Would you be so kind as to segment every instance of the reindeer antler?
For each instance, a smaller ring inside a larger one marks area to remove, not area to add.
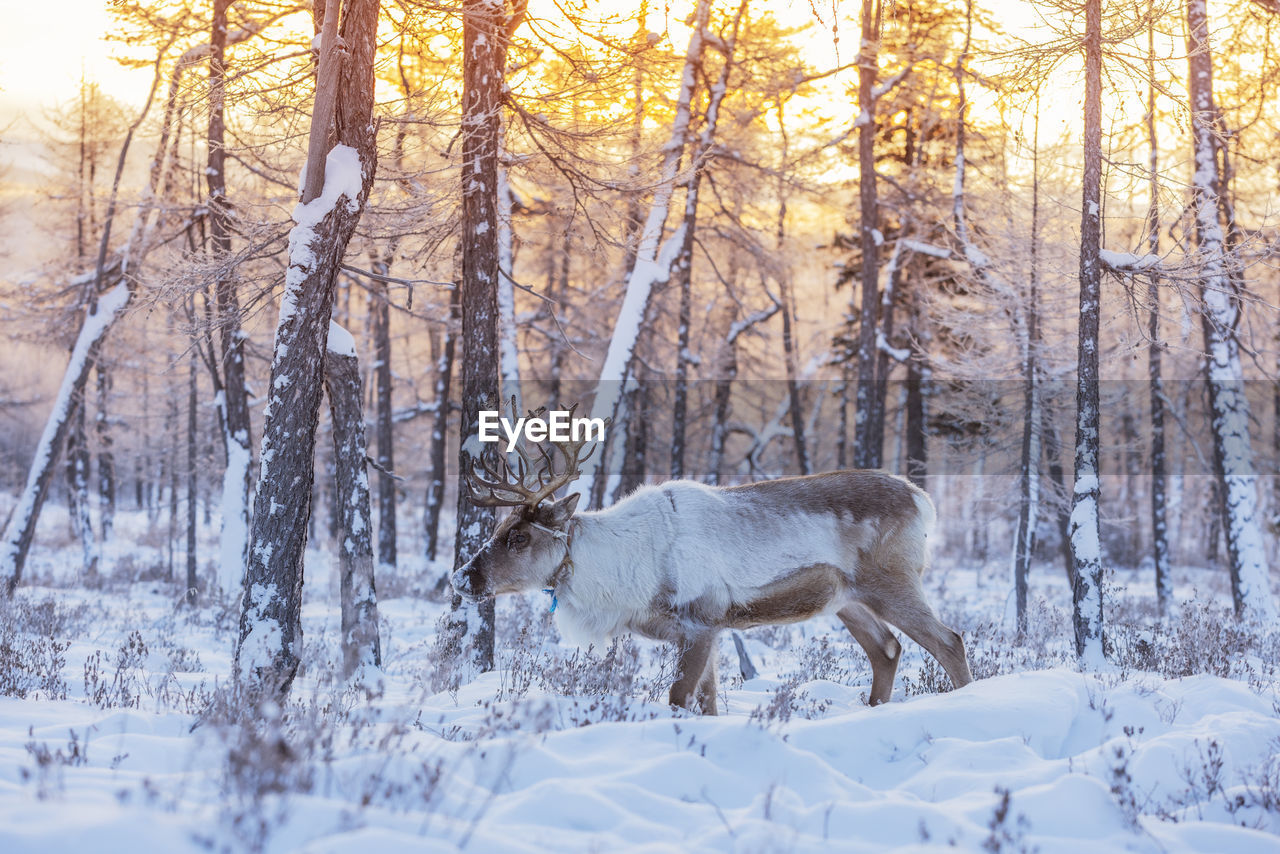
[[[521,445],[516,446],[516,468],[514,472],[505,455],[495,454],[496,465],[482,456],[476,461],[464,450],[462,460],[469,499],[475,506],[523,506],[533,509],[581,474],[580,466],[594,453],[594,445],[584,456],[582,452],[589,440],[584,438],[578,441],[538,443],[536,456]],[[574,404],[569,411],[569,420],[572,425],[578,404]],[[545,411],[545,407],[529,413],[529,417],[536,417]],[[517,410],[514,396],[511,400],[512,414]]]

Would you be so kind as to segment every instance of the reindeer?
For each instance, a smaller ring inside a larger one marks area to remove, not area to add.
[[[888,625],[901,629],[942,664],[955,688],[972,682],[962,637],[939,621],[923,595],[921,577],[928,560],[927,540],[936,516],[927,493],[901,478],[882,471],[842,471],[719,488],[681,479],[643,487],[607,509],[577,514],[578,493],[554,501],[554,493],[579,477],[585,441],[539,445],[537,455],[519,447],[515,472],[506,461],[466,461],[465,480],[471,501],[481,506],[514,508],[475,555],[450,577],[455,590],[467,600],[540,589],[549,592],[559,628],[569,641],[598,643],[627,631],[678,646],[680,675],[670,690],[671,705],[716,715],[716,641],[721,630],[799,622],[821,614],[835,614],[867,653],[873,670],[870,704],[888,702],[902,648]]]

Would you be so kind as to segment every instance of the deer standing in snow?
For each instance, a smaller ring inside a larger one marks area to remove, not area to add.
[[[520,447],[516,472],[506,462],[469,464],[465,479],[473,503],[514,508],[480,550],[451,576],[453,587],[467,599],[543,589],[551,593],[559,628],[571,642],[598,642],[627,631],[678,645],[679,675],[669,694],[671,704],[716,715],[716,640],[722,630],[802,621],[821,614],[836,614],[866,652],[872,665],[871,705],[889,701],[901,649],[888,624],[898,627],[939,661],[956,688],[972,681],[961,636],[941,623],[925,599],[921,583],[935,511],[929,496],[906,480],[881,471],[844,471],[717,488],[682,479],[644,487],[605,510],[577,513],[578,493],[553,501],[554,492],[578,477],[585,441],[538,446],[537,456]]]

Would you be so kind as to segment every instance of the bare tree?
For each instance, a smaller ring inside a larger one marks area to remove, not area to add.
[[[1166,460],[1164,418],[1164,396],[1161,361],[1162,348],[1160,326],[1160,272],[1154,266],[1147,278],[1149,310],[1148,341],[1148,357],[1149,397],[1151,409],[1151,500],[1153,557],[1158,608],[1161,616],[1167,616],[1173,604],[1173,595],[1166,513]],[[1159,157],[1156,132],[1156,70],[1154,0],[1148,5],[1147,110],[1145,117],[1149,151],[1148,178],[1149,205],[1145,224],[1148,253],[1160,255],[1160,215],[1158,165]]]
[[[1082,197],[1079,276],[1079,312],[1075,464],[1075,481],[1070,522],[1070,538],[1075,570],[1073,606],[1076,653],[1082,660],[1095,666],[1103,661],[1102,632],[1102,565],[1098,515],[1099,493],[1099,323],[1100,305],[1101,97],[1102,36],[1101,0],[1085,0],[1085,81]]]
[[[1257,489],[1249,427],[1249,404],[1245,394],[1237,333],[1243,276],[1229,275],[1227,252],[1219,216],[1222,190],[1215,143],[1216,110],[1213,91],[1213,65],[1205,0],[1186,0],[1187,34],[1193,151],[1192,202],[1195,223],[1194,234],[1202,306],[1201,317],[1206,354],[1205,373],[1211,413],[1214,464],[1225,531],[1234,605],[1237,615],[1251,621],[1273,621],[1277,611],[1269,587],[1267,562],[1260,524]]]
[[[882,239],[879,228],[875,165],[876,105],[875,87],[878,74],[878,45],[881,27],[881,4],[875,0],[863,0],[861,14],[861,38],[859,55],[858,120],[859,184],[861,267],[861,305],[857,354],[858,380],[856,393],[855,430],[853,464],[857,468],[878,468],[882,463],[882,448],[873,440],[876,435],[883,435],[883,412],[877,412],[875,406],[878,399],[875,371],[879,288],[879,245]]]
[[[290,237],[290,261],[276,335],[260,459],[260,481],[255,501],[235,668],[242,681],[286,693],[296,673],[301,645],[302,562],[311,507],[315,439],[333,297],[345,250],[363,209],[376,170],[376,149],[372,119],[375,49],[379,0],[350,0],[339,22],[339,0],[327,0],[320,24],[320,57],[306,171]]]
[[[509,40],[524,19],[523,3],[509,14],[502,0],[463,0],[464,41],[462,119],[462,274],[460,302],[462,326],[460,453],[481,457],[476,430],[479,409],[497,409],[500,392],[498,323],[499,319],[498,178],[502,91]],[[467,603],[455,590],[451,606],[449,652],[480,672],[493,669],[494,606],[491,598],[479,604]],[[458,491],[454,567],[460,567],[487,541],[493,524],[493,510],[472,504],[464,489]]]
[[[330,408],[336,470],[336,492],[340,497],[341,528],[339,567],[341,609],[341,638],[344,678],[358,677],[372,688],[375,675],[362,670],[381,667],[381,660],[372,540],[372,524],[360,370],[353,337],[343,328],[331,322],[325,359],[325,382]]]

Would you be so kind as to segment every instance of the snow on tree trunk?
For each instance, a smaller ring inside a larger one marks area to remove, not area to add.
[[[1087,0],[1085,10],[1085,102],[1084,158],[1079,279],[1080,285],[1079,308],[1075,477],[1069,526],[1075,573],[1073,596],[1073,621],[1077,655],[1086,667],[1098,667],[1104,663],[1102,640],[1103,628],[1102,586],[1103,574],[1099,526],[1099,455],[1100,433],[1099,389],[1100,233],[1101,150],[1101,0]]]
[[[96,579],[98,568],[98,556],[96,539],[92,524],[89,493],[90,457],[85,422],[86,400],[82,399],[76,402],[64,455],[68,497],[68,508],[73,534],[80,540],[82,553],[82,573],[85,580],[90,581]]]
[[[500,387],[499,315],[498,298],[501,275],[498,253],[498,164],[501,99],[508,33],[505,25],[504,4],[498,0],[465,0],[463,7],[464,47],[461,142],[462,146],[462,274],[461,289],[462,337],[460,449],[478,459],[482,453],[494,453],[494,445],[480,446],[476,433],[479,409],[499,409]],[[454,591],[448,629],[450,635],[446,651],[463,666],[454,675],[465,682],[471,672],[485,672],[493,668],[494,604],[491,598],[479,604],[469,603]],[[493,509],[472,505],[465,489],[458,489],[454,565],[460,568],[486,542],[494,523]]]
[[[723,364],[718,371],[719,377],[716,382],[714,418],[712,434],[711,462],[709,467],[710,481],[719,484],[722,472],[724,451],[728,435],[728,421],[733,383],[737,377],[739,367],[737,351],[739,337],[759,324],[764,323],[780,310],[782,304],[774,298],[770,307],[753,313],[747,317],[731,324],[723,345]]]
[[[302,641],[300,618],[304,551],[311,508],[315,439],[332,305],[339,267],[366,201],[377,164],[372,120],[374,53],[379,0],[351,0],[339,25],[336,0],[329,0],[322,29],[317,94],[312,120],[312,142],[336,137],[336,143],[319,163],[309,159],[301,202],[295,208],[289,242],[289,263],[276,333],[260,457],[260,478],[254,506],[235,665],[238,679],[267,690],[287,691],[297,670]]]
[[[859,54],[858,116],[859,186],[861,264],[861,308],[859,324],[853,465],[857,468],[878,468],[882,461],[882,448],[873,441],[876,435],[883,435],[883,412],[876,412],[876,383],[880,378],[875,377],[877,325],[880,232],[878,228],[878,206],[875,169],[876,104],[874,90],[878,72],[877,47],[880,35],[880,4],[871,0],[863,0],[861,15],[861,46]]]
[[[1039,97],[1037,92],[1034,122],[1032,156],[1032,195],[1029,285],[1024,303],[1025,321],[1020,326],[1024,379],[1024,415],[1020,467],[1021,482],[1019,515],[1013,555],[1016,629],[1020,635],[1027,631],[1027,607],[1028,579],[1035,543],[1035,533],[1038,522],[1040,490],[1041,426],[1038,374],[1039,331],[1038,316],[1039,255],[1038,250],[1039,210],[1038,153]]]
[[[222,410],[223,441],[226,463],[221,489],[221,524],[216,582],[226,592],[241,592],[248,535],[251,491],[251,414],[246,386],[243,349],[246,336],[241,328],[236,279],[231,260],[231,218],[225,184],[225,51],[228,43],[227,12],[233,0],[214,0],[209,46],[209,117],[208,121],[206,179],[209,195],[207,206],[212,260],[216,264],[214,286],[216,322],[219,332],[219,360],[223,374],[218,401]]]
[[[439,534],[439,522],[445,492],[448,425],[450,409],[450,394],[457,335],[455,329],[460,317],[460,287],[455,286],[450,295],[450,314],[437,363],[433,390],[435,402],[433,408],[430,452],[431,474],[425,499],[426,557],[429,563],[437,558]]]
[[[516,412],[523,415],[524,411],[519,384],[519,362],[517,329],[515,319],[514,257],[512,216],[513,198],[505,162],[505,123],[500,114],[497,173],[497,245],[499,276],[498,293],[501,400],[506,401],[516,398]]]
[[[684,64],[670,136],[664,147],[662,165],[648,214],[638,240],[634,262],[628,276],[624,296],[597,383],[590,417],[615,419],[610,432],[617,433],[623,427],[617,417],[625,380],[642,326],[646,308],[655,285],[668,280],[675,252],[684,240],[679,229],[662,247],[662,235],[678,175],[690,122],[692,97],[706,39],[711,0],[698,0]],[[589,497],[601,468],[604,453],[596,452],[582,464],[580,477],[572,489]]]
[[[673,478],[683,477],[686,443],[689,369],[696,359],[690,349],[692,301],[692,264],[700,184],[714,141],[721,106],[733,67],[733,56],[740,24],[747,3],[740,4],[729,38],[724,43],[724,60],[717,79],[711,88],[702,126],[692,158],[691,173],[686,183],[686,194],[681,246],[672,269],[680,294],[677,339],[677,367],[673,405],[673,431],[670,473]]]
[[[98,445],[98,489],[100,516],[100,540],[105,544],[112,536],[116,503],[116,477],[113,441],[108,414],[112,384],[112,376],[109,368],[100,361],[96,365],[97,407],[95,418],[95,429]]]
[[[381,668],[381,662],[372,538],[370,489],[366,461],[367,453],[362,402],[362,385],[354,338],[343,328],[331,322],[325,360],[325,381],[330,409],[336,471],[336,489],[341,510],[339,561],[341,612],[341,636],[344,678],[376,679],[373,668]]]
[[[99,346],[117,317],[130,301],[132,293],[127,283],[122,280],[109,291],[98,298],[96,308],[88,312],[81,327],[51,413],[37,446],[25,485],[0,544],[0,577],[5,585],[6,594],[11,596],[21,580],[21,575],[35,531],[36,522],[54,472],[57,455],[65,443],[73,407],[81,405],[89,372],[96,360]]]
[[[1173,603],[1173,596],[1166,512],[1166,460],[1164,418],[1164,396],[1161,361],[1159,271],[1154,269],[1147,275],[1149,308],[1148,353],[1149,397],[1151,409],[1151,501],[1153,558],[1158,608],[1161,617],[1168,617]],[[1154,16],[1148,26],[1148,92],[1146,121],[1149,149],[1148,190],[1150,198],[1146,221],[1147,253],[1158,257],[1160,252],[1160,222],[1157,137],[1156,133],[1155,34]]]
[[[21,576],[59,453],[63,450],[75,406],[82,406],[89,372],[97,365],[100,347],[111,326],[132,300],[132,280],[149,247],[145,225],[152,212],[173,115],[175,92],[171,91],[148,184],[136,212],[133,232],[118,262],[108,264],[107,253],[116,210],[120,182],[134,135],[149,113],[161,78],[161,53],[146,102],[125,135],[120,150],[104,220],[95,270],[73,283],[85,287],[86,312],[52,410],[36,449],[24,488],[0,543],[0,575],[7,595],[11,595],[21,580]]]
[[[1193,146],[1192,205],[1195,223],[1194,233],[1202,304],[1201,317],[1206,353],[1205,373],[1211,413],[1214,462],[1223,514],[1234,605],[1237,615],[1247,621],[1272,622],[1278,613],[1269,587],[1267,562],[1260,521],[1257,488],[1249,429],[1249,413],[1236,329],[1240,319],[1240,284],[1229,275],[1223,232],[1219,219],[1220,180],[1214,141],[1215,109],[1208,19],[1205,0],[1187,0],[1189,83]]]

